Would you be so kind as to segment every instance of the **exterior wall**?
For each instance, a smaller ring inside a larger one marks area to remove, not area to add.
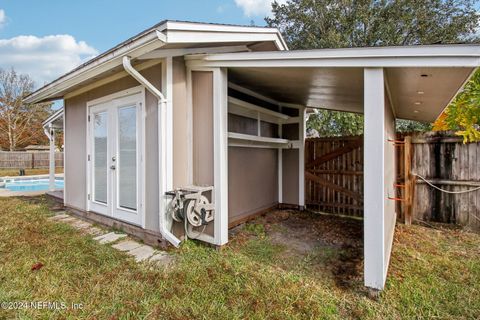
[[[282,170],[283,174],[282,191],[282,203],[287,204],[295,205],[299,205],[299,149],[283,149],[282,154]]]
[[[396,192],[395,191],[394,185],[396,178],[396,167],[395,146],[387,140],[396,140],[395,129],[395,120],[389,100],[385,91],[385,119],[384,128],[385,132],[384,149],[384,193],[386,198],[395,196]],[[385,252],[384,256],[385,264],[385,277],[387,272],[393,241],[394,230],[397,216],[396,209],[396,202],[391,200],[386,200],[384,204],[384,246]]]
[[[214,169],[213,121],[213,73],[204,71],[194,71],[192,74],[192,102],[193,108],[192,112],[193,122],[193,185],[214,185]]]
[[[188,169],[189,163],[188,159],[189,155],[188,149],[189,145],[188,129],[189,121],[187,98],[187,88],[185,63],[183,57],[177,57],[173,59],[173,172],[173,187],[176,188],[189,185],[189,171]]]
[[[87,199],[86,191],[87,175],[86,166],[87,152],[86,148],[87,114],[87,102],[107,95],[139,85],[136,80],[128,76],[65,100],[65,165],[65,183],[66,193],[65,204],[74,208],[85,211]],[[157,106],[157,99],[147,91],[146,96],[145,143],[146,147],[145,162],[146,167],[145,194],[146,201],[145,206],[145,218],[146,228],[153,231],[158,231],[158,138],[157,125],[158,119]],[[144,70],[140,73],[144,76],[158,88],[161,88],[161,65],[159,64]]]
[[[228,165],[229,215],[229,225],[242,220],[252,214],[271,207],[278,203],[278,180],[277,153],[277,149],[229,147],[228,157],[229,161]]]

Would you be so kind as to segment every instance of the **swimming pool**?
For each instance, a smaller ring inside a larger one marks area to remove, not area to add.
[[[4,188],[10,191],[41,191],[49,189],[49,178],[9,178],[4,180],[5,184]],[[63,179],[56,178],[55,183],[55,189],[64,189],[64,183]]]

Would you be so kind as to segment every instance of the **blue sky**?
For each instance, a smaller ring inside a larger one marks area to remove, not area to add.
[[[90,58],[112,47],[118,43],[164,19],[170,19],[239,24],[249,24],[253,20],[256,25],[264,25],[264,17],[269,14],[271,0],[208,0],[204,1],[186,0],[129,0],[79,0],[75,1],[59,0],[40,1],[36,0],[0,0],[0,68],[13,67],[20,72],[30,74],[38,86],[45,84]]]

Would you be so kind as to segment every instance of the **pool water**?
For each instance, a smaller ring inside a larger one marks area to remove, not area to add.
[[[41,178],[33,179],[9,179],[5,181],[5,189],[12,191],[41,191],[49,189],[49,179]],[[64,189],[64,183],[63,179],[55,179],[55,189]]]

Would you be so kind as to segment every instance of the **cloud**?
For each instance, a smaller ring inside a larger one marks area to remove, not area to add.
[[[4,10],[2,9],[0,9],[0,29],[6,22],[7,18]]]
[[[0,39],[0,68],[7,68],[13,67],[17,72],[30,75],[36,83],[37,87],[51,81],[74,68],[89,59],[98,54],[97,50],[83,41],[77,41],[72,35],[51,35],[43,37],[29,36],[19,36],[8,39]]]
[[[249,17],[258,16],[264,16],[271,15],[271,5],[274,0],[235,0],[236,5],[242,9],[245,15]],[[285,4],[288,0],[276,0],[280,4]]]

